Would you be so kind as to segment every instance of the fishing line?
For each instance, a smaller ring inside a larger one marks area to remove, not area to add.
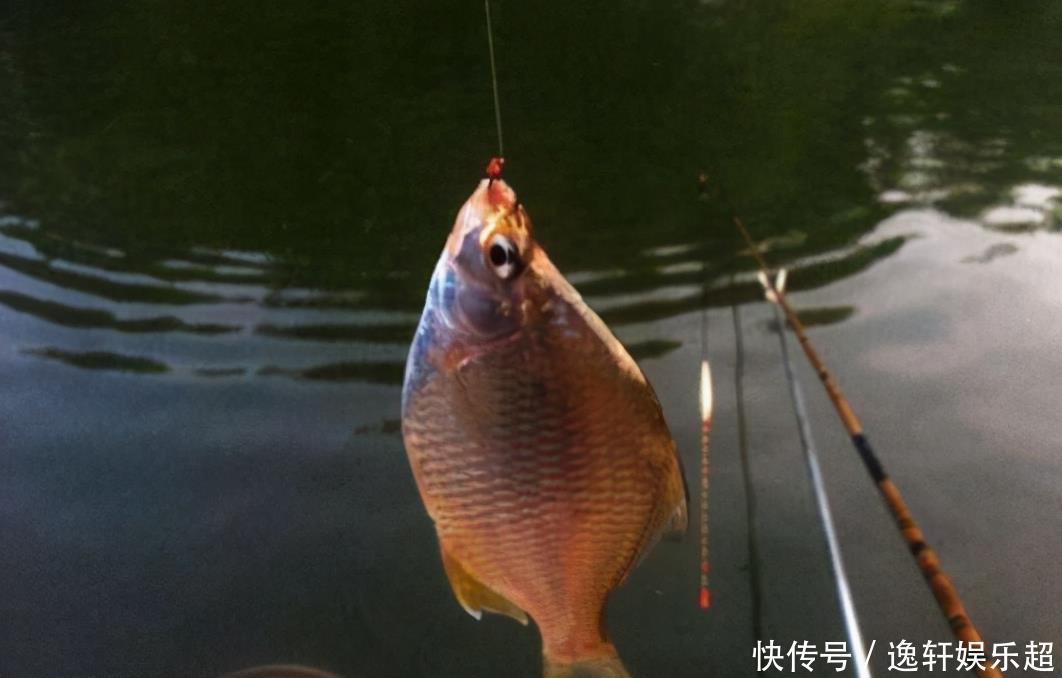
[[[764,640],[764,631],[762,621],[762,599],[756,523],[756,499],[751,477],[751,468],[748,449],[747,420],[746,416],[743,379],[745,358],[740,309],[736,302],[731,302],[731,311],[735,341],[735,361],[734,374],[739,454],[743,478],[747,526],[747,552],[749,572],[753,635],[756,640]],[[734,287],[734,275],[731,273],[730,286]]]
[[[868,473],[874,481],[922,574],[956,637],[964,643],[984,643],[983,639],[968,615],[957,589],[942,568],[937,553],[930,547],[898,488],[885,471],[864,433],[861,425],[839,385],[810,341],[798,316],[788,303],[784,292],[778,290],[769,278],[769,271],[765,260],[755,245],[743,222],[735,216],[733,222],[743,237],[769,288],[769,299],[782,311],[797,337],[805,354],[824,386]],[[1003,678],[1000,669],[987,665],[976,672],[983,678]]]
[[[826,539],[837,593],[853,658],[862,658],[867,656],[844,565],[814,441],[805,405],[802,389],[791,364],[784,319],[776,304],[771,303],[779,339],[782,362],[798,426],[799,435],[818,510]],[[869,669],[863,661],[857,660],[852,663],[856,674],[859,678],[872,678]],[[781,269],[773,287],[784,294],[785,285],[785,269]],[[768,299],[774,301],[769,293],[771,288],[769,280],[761,272],[759,279],[768,295]]]
[[[498,157],[504,157],[503,138],[496,64],[495,59],[494,44],[490,6],[490,0],[484,0],[484,5],[491,72],[494,109],[498,143]]]

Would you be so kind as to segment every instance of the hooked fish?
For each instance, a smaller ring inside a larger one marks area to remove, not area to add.
[[[340,678],[338,675],[325,671],[308,667],[295,665],[271,665],[255,667],[233,673],[226,674],[220,678]]]
[[[435,526],[445,571],[458,602],[478,620],[484,611],[506,615],[526,625],[530,616],[540,628],[545,676],[628,676],[604,627],[606,599],[663,533],[685,533],[687,519],[686,487],[679,458],[656,395],[635,361],[553,264],[533,236],[532,222],[511,187],[494,172],[480,183],[460,211],[431,278],[423,313],[408,357],[402,397],[402,429],[407,453],[421,498]]]

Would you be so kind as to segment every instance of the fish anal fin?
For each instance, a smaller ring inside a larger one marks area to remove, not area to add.
[[[544,678],[632,678],[620,660],[614,653],[610,656],[596,657],[577,660],[572,663],[558,663],[553,661],[548,657],[544,657]]]
[[[444,567],[457,600],[467,612],[478,620],[482,617],[482,611],[486,611],[507,616],[524,625],[528,625],[528,618],[525,612],[506,598],[484,584],[471,574],[461,563],[448,553],[444,546],[442,553]]]
[[[680,541],[684,538],[688,531],[689,520],[688,519],[688,505],[684,496],[677,504],[667,521],[662,531],[663,538],[672,541]]]
[[[662,531],[662,536],[667,539],[677,541],[682,539],[688,531],[688,507],[690,502],[688,485],[686,481],[686,473],[680,456],[675,452],[674,457],[676,464],[673,472],[669,475],[665,494],[667,505],[673,508]]]

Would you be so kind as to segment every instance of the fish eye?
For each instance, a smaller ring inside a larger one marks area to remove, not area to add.
[[[496,275],[503,279],[508,279],[513,276],[518,269],[518,261],[516,247],[505,235],[496,234],[492,237],[490,246],[487,253],[489,262]]]

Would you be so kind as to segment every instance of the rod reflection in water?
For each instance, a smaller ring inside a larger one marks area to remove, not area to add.
[[[739,304],[733,303],[731,309],[735,342],[735,359],[734,376],[738,437],[738,444],[744,490],[747,526],[746,535],[746,543],[750,583],[750,591],[752,615],[752,627],[754,640],[763,640],[765,636],[762,620],[762,607],[761,576],[759,562],[756,512],[757,504],[751,476],[751,466],[748,448],[747,415],[745,409],[744,382],[744,345]]]

